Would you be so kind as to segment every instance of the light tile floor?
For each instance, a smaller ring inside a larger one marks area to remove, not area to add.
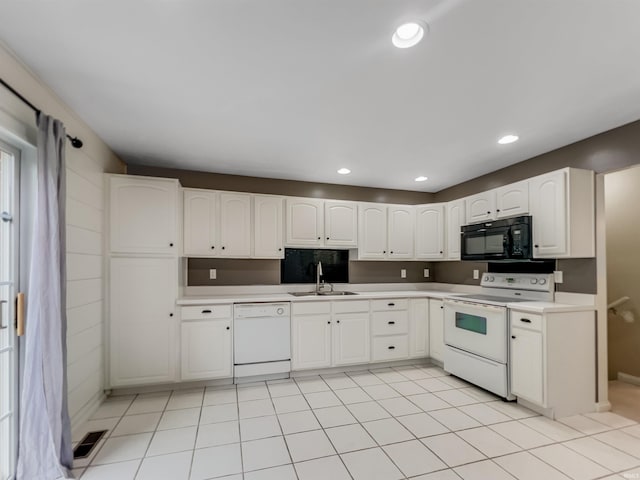
[[[509,403],[449,375],[439,368],[421,365],[317,376],[244,385],[113,397],[105,402],[77,436],[76,443],[89,430],[108,429],[108,434],[88,459],[76,461],[75,475],[84,480],[360,480],[469,480],[640,479],[640,424],[613,413],[594,413],[552,421],[513,403]]]

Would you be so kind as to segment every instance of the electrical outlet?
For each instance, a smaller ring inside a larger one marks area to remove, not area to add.
[[[430,272],[428,268],[425,268],[423,271],[424,278],[429,278],[430,276]]]
[[[473,279],[479,279],[479,271],[478,269],[474,269],[473,272]]]
[[[563,283],[563,271],[554,271],[554,281],[556,284],[560,284]]]
[[[212,281],[213,280],[217,279],[217,270],[215,269],[210,269],[209,272],[209,277]]]
[[[401,278],[406,278],[407,274],[406,273],[406,269],[401,269],[401,270],[400,274]]]

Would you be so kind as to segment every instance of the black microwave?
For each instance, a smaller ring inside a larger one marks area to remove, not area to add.
[[[532,259],[531,216],[521,216],[463,226],[461,228],[461,259],[472,261],[526,261]]]

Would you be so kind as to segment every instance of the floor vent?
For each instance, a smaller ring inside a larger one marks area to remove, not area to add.
[[[86,458],[93,450],[97,444],[104,436],[107,432],[107,430],[101,430],[87,433],[74,450],[74,459]]]

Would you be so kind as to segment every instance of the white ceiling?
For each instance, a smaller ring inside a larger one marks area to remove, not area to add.
[[[640,1],[634,0],[24,0],[1,0],[0,5],[0,39],[75,110],[127,162],[246,175],[426,191],[435,191],[640,118]],[[423,42],[412,49],[398,50],[389,41],[396,25],[414,17],[428,22],[431,30]],[[515,131],[522,139],[512,145],[497,145],[497,138]],[[344,165],[354,172],[342,177],[335,171]],[[427,174],[429,181],[419,184],[412,179]]]

